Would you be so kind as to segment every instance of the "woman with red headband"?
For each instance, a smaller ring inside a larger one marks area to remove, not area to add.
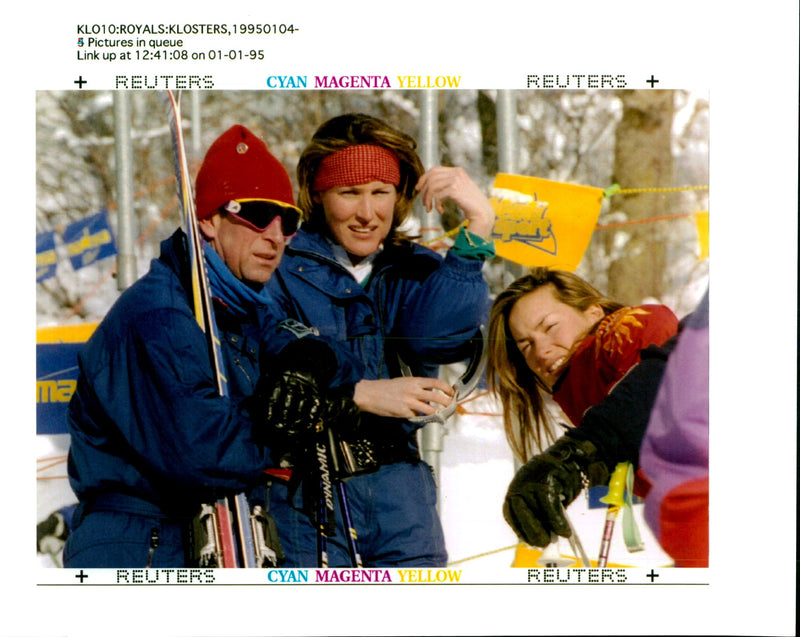
[[[299,201],[305,217],[268,289],[301,328],[315,331],[332,342],[342,364],[333,380],[340,394],[353,399],[361,411],[359,427],[342,434],[362,471],[346,483],[360,554],[365,567],[442,566],[448,560],[436,505],[436,490],[431,468],[421,460],[415,438],[419,425],[408,419],[433,413],[453,400],[453,388],[437,377],[439,365],[466,359],[472,338],[487,316],[490,295],[481,270],[486,258],[495,255],[491,236],[495,215],[488,199],[460,167],[436,167],[424,173],[413,139],[382,121],[359,113],[334,118],[320,127],[301,156],[298,164]],[[277,520],[288,566],[317,566],[316,529],[288,489],[278,486],[271,489],[271,512]],[[443,212],[446,199],[461,208],[467,221],[445,257],[410,240],[402,228],[418,195],[427,210]],[[337,516],[337,533],[328,541],[329,566],[350,566],[341,514]]]

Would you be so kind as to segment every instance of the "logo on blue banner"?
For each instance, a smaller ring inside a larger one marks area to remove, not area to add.
[[[36,352],[37,376],[36,382],[37,434],[61,434],[68,433],[66,416],[68,403],[77,386],[78,368],[78,354],[83,343],[37,343]]]
[[[107,212],[104,208],[100,213],[71,224],[66,228],[62,236],[72,265],[76,270],[87,266],[101,259],[115,255],[117,251],[107,216]]]
[[[55,276],[57,260],[55,245],[55,231],[51,231],[37,234],[36,241],[36,271],[37,283],[48,279]]]

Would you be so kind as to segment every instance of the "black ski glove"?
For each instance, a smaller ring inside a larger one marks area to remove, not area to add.
[[[352,391],[343,390],[335,392],[328,396],[324,402],[322,419],[327,427],[331,427],[336,433],[338,438],[350,439],[358,435],[361,425],[361,413],[352,398]]]
[[[533,458],[520,468],[509,486],[503,508],[503,513],[507,522],[522,540],[533,546],[544,547],[551,543],[551,532],[564,537],[570,537],[570,528],[563,511],[575,498],[583,488],[583,476],[587,478],[590,485],[603,484],[608,480],[609,472],[606,464],[596,458],[597,449],[591,442],[573,439],[565,435],[544,452]]]
[[[255,424],[254,435],[257,440],[270,446],[285,449],[307,447],[322,417],[325,402],[324,393],[335,373],[337,362],[334,353],[324,342],[308,338],[303,338],[288,344],[275,359],[261,365],[269,365],[269,370],[263,373],[257,384],[256,391],[250,409]]]

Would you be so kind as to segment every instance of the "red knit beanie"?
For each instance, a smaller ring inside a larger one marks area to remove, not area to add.
[[[196,179],[195,197],[197,219],[209,217],[230,200],[253,199],[274,201],[294,205],[293,191],[289,175],[283,166],[268,150],[264,142],[243,125],[234,125],[219,137],[208,150]]]

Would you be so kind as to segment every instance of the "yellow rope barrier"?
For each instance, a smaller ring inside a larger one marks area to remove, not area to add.
[[[461,227],[467,225],[467,221],[463,221],[459,225],[440,236],[436,237],[436,238],[426,242],[421,242],[420,245],[426,246],[430,246],[435,244],[444,239],[452,236],[458,233]]]
[[[685,213],[655,217],[651,217],[643,219],[632,220],[595,225],[595,229],[603,229],[648,223],[660,221],[691,217],[702,214],[707,214],[709,211],[697,211],[690,213]]]
[[[609,197],[617,195],[668,192],[675,192],[699,190],[709,190],[709,185],[700,185],[662,188],[639,188],[621,189],[617,183],[604,190],[603,195],[605,197]]]
[[[513,545],[494,550],[482,553],[472,556],[458,560],[454,561],[448,563],[448,567],[460,564],[480,558],[485,557],[496,554],[516,548],[517,544]]]

